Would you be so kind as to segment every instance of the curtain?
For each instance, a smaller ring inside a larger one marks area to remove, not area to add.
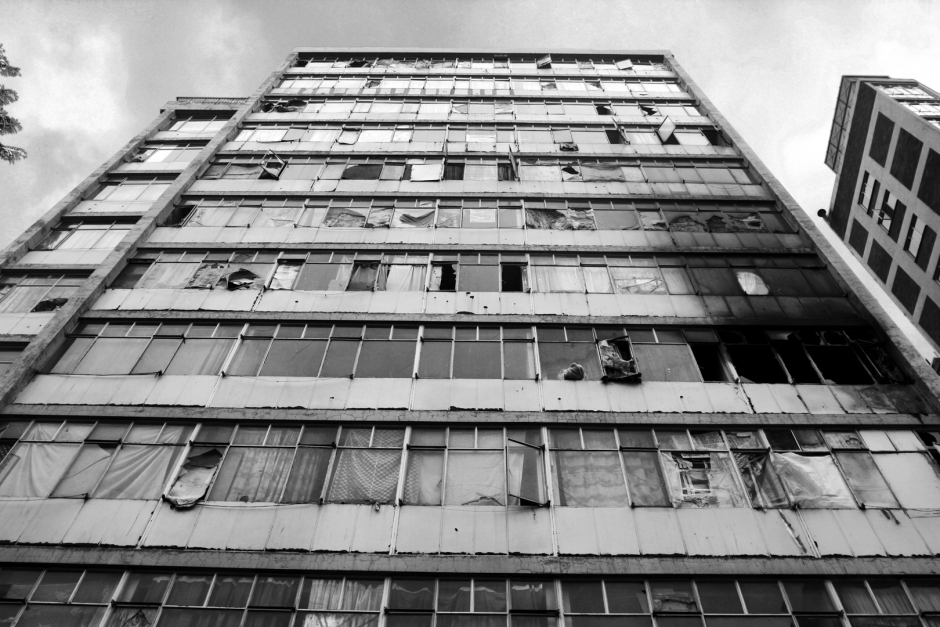
[[[585,266],[582,270],[586,286],[587,292],[592,293],[610,293],[613,291],[607,267]]]
[[[628,505],[627,494],[619,454],[614,452],[584,451],[553,451],[552,456],[552,471],[556,498],[558,506],[579,507],[612,507]]]
[[[583,181],[625,181],[624,176],[618,164],[600,163],[581,163],[581,173]]]
[[[345,449],[337,453],[334,472],[331,481],[328,498],[329,502],[367,502],[386,503],[393,500],[398,482],[401,454],[401,450]]]
[[[118,453],[94,494],[95,498],[130,499],[156,499],[160,497],[171,473],[175,469],[176,463],[182,450],[181,446],[161,446],[125,445]]]
[[[252,593],[252,605],[263,607],[293,607],[300,578],[287,576],[266,576],[260,575]]]
[[[381,607],[382,596],[384,591],[384,580],[365,580],[347,579],[341,609],[364,611],[373,610],[378,611]]]
[[[584,288],[581,278],[581,268],[574,266],[532,266],[531,272],[534,279],[533,283],[534,291],[539,292],[557,292],[584,293]]]
[[[279,264],[276,269],[269,289],[291,290],[302,266],[299,264]]]
[[[377,261],[373,263],[358,263],[354,265],[347,291],[372,291],[375,284],[379,265]]]
[[[129,374],[150,340],[149,338],[109,338],[105,337],[96,339],[93,344],[73,371],[74,374]]]
[[[549,209],[531,209],[527,208],[525,211],[525,224],[527,228],[561,230],[567,229],[568,225],[568,220],[565,211]]]
[[[448,455],[445,488],[445,505],[505,505],[505,476],[503,452],[450,451]]]
[[[366,228],[372,228],[389,227],[392,217],[393,209],[390,207],[376,207],[371,210],[366,223]]]
[[[412,165],[410,181],[439,181],[442,177],[444,166],[443,162],[434,162],[436,163],[416,164]]]
[[[623,459],[633,506],[647,506],[666,507],[670,506],[670,501],[665,489],[663,474],[659,465],[656,452],[651,451],[632,451],[623,453]]]
[[[443,483],[444,451],[411,450],[409,454],[408,468],[403,489],[403,500],[405,504],[414,505],[441,505],[441,500]]]
[[[252,223],[252,227],[257,228],[292,228],[297,221],[303,208],[301,207],[263,207],[260,213]]]
[[[286,503],[313,503],[318,501],[321,497],[333,449],[329,448],[299,448],[296,453],[282,501]]]
[[[79,451],[80,444],[44,444],[19,442],[4,459],[0,468],[0,497],[22,497],[43,498],[48,496],[57,483],[59,478]]]
[[[287,472],[294,453],[294,449],[248,447],[230,447],[209,496],[209,500],[220,501],[263,502],[277,502],[287,476]]]
[[[331,207],[322,222],[322,226],[334,228],[360,228],[364,226],[366,221],[366,214],[365,210],[354,210],[345,208]]]
[[[149,627],[153,624],[157,614],[158,608],[122,607],[124,608],[114,608],[108,622],[108,627]]]
[[[315,613],[301,613],[298,618],[294,623],[295,627],[376,627],[378,623],[379,614],[363,613],[328,613],[319,612]]]
[[[52,494],[53,497],[69,497],[90,496],[95,487],[117,450],[117,445],[112,444],[106,445],[86,443]]]
[[[540,504],[544,503],[545,495],[542,487],[544,484],[542,474],[542,457],[539,449],[515,445],[511,445],[508,450],[507,465],[508,493],[511,499],[510,505],[520,505],[519,499]]]
[[[305,578],[304,584],[298,608],[302,609],[319,610],[338,609],[342,591],[343,579],[317,579]]]

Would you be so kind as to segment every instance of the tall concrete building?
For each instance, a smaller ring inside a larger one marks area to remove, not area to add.
[[[248,98],[180,98],[2,254],[4,374],[0,384],[0,624],[4,627],[257,627],[940,626],[940,476],[937,465],[939,381],[855,280],[807,217],[667,51],[469,51],[300,48]]]
[[[940,247],[934,246],[940,226],[940,94],[915,80],[876,76],[844,76],[841,83],[825,162],[837,175],[827,219],[830,225],[911,320],[924,334],[936,350],[940,353]]]

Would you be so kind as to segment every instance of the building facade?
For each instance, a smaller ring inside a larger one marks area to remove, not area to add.
[[[181,98],[2,253],[0,399],[0,626],[323,626],[758,626],[940,625],[940,475],[937,464],[939,381],[843,264],[808,218],[667,51],[514,52],[300,48],[248,98]]]
[[[940,253],[934,243],[940,227],[940,94],[917,81],[880,76],[843,76],[825,163],[837,174],[827,221],[910,319],[940,353]]]

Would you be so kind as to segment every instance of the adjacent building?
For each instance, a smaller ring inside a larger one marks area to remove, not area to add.
[[[833,229],[883,286],[885,290],[929,340],[935,350],[940,351],[940,287],[939,248],[934,245],[940,225],[940,94],[915,80],[876,76],[844,76],[841,83],[825,162],[837,175],[827,220]]]
[[[834,253],[808,218],[667,51],[475,51],[300,48],[248,98],[181,98],[165,105],[158,118],[0,255],[0,595],[0,626],[136,627],[543,626],[940,626],[940,473],[937,468],[939,381]],[[906,188],[919,189],[920,165]],[[899,202],[916,206],[898,186]]]

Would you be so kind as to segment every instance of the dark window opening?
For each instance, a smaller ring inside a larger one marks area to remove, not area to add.
[[[893,176],[908,189],[912,188],[915,175],[923,146],[922,142],[902,128],[899,132],[890,171]]]
[[[497,181],[511,181],[515,180],[514,172],[511,164],[497,164]]]
[[[436,291],[456,291],[456,286],[457,276],[456,269],[454,264],[435,264],[434,268],[432,288]]]
[[[691,344],[690,346],[701,374],[704,381],[709,382],[725,382],[732,380],[723,365],[723,360],[720,353],[720,349],[718,345],[704,344]]]
[[[798,383],[819,384],[819,378],[811,363],[799,342],[793,341],[780,340],[773,342],[773,345],[783,361],[792,378],[794,383]]]
[[[873,383],[871,376],[860,361],[852,348],[848,346],[807,346],[806,350],[828,383],[840,385],[867,384]]]
[[[195,206],[181,206],[173,209],[166,218],[163,224],[164,226],[173,227],[181,226],[185,222],[195,209]]]
[[[451,164],[445,164],[444,173],[444,180],[464,180],[464,170],[465,164],[461,163],[455,164]]]
[[[739,376],[743,382],[752,383],[788,383],[788,378],[776,358],[770,346],[739,345],[726,347],[733,364]]]
[[[598,115],[613,115],[613,111],[609,105],[595,104],[596,111]]]
[[[525,278],[526,272],[526,266],[520,265],[503,265],[501,268],[501,291],[506,292],[522,292],[527,291]]]
[[[110,287],[113,289],[132,289],[146,272],[149,268],[151,264],[135,263],[130,263],[123,269]]]
[[[619,131],[615,130],[605,130],[608,140],[610,144],[623,144],[625,143],[624,139],[622,135]]]

